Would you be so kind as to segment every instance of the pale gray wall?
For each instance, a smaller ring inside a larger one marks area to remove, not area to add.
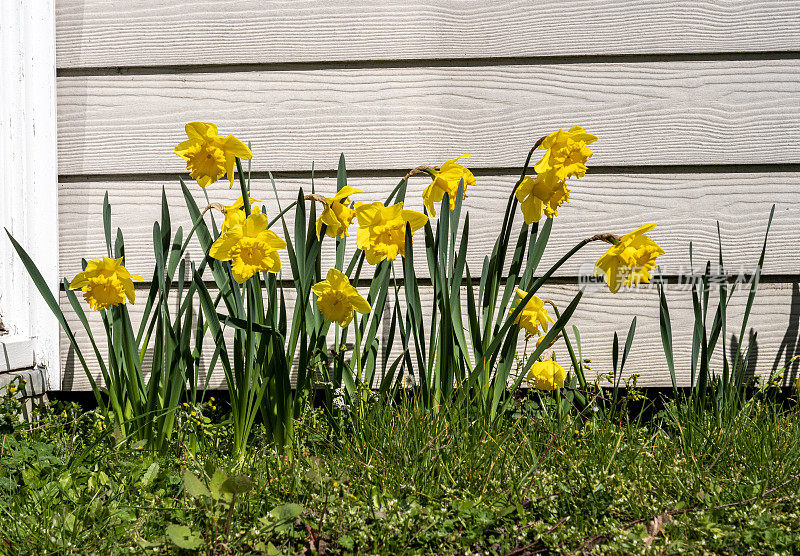
[[[318,190],[332,192],[338,154],[344,151],[354,184],[379,201],[412,166],[438,163],[468,151],[478,182],[465,205],[473,213],[470,264],[476,270],[496,236],[505,202],[528,149],[538,137],[560,127],[582,125],[598,136],[589,176],[573,185],[572,202],[557,217],[545,262],[552,262],[579,239],[601,232],[624,233],[647,221],[660,223],[651,236],[668,251],[661,261],[667,275],[688,273],[689,240],[694,242],[695,266],[716,255],[716,220],[720,221],[729,269],[751,268],[757,258],[771,204],[777,205],[762,287],[751,321],[758,334],[757,372],[767,373],[798,351],[800,197],[800,8],[793,2],[662,1],[412,2],[284,2],[196,0],[187,2],[62,0],[57,2],[60,267],[66,277],[78,272],[81,258],[102,254],[101,201],[108,189],[117,225],[124,229],[131,270],[147,276],[152,265],[152,221],[159,216],[160,186],[165,185],[181,224],[189,225],[176,176],[186,174],[181,160],[172,153],[188,120],[210,121],[254,145],[255,192],[271,200],[266,172],[272,170],[287,202],[299,186],[310,187],[310,168],[315,163]],[[669,384],[658,328],[657,297],[654,290],[618,293],[592,289],[574,317],[596,371],[608,371],[613,330],[624,334],[633,315],[639,315],[638,332],[627,371],[642,373],[641,385]],[[688,381],[692,310],[689,291],[675,287],[670,296],[681,381]],[[544,295],[564,306],[576,291],[575,276],[603,252],[592,245],[558,273],[558,283],[545,288]],[[89,385],[62,342],[65,388],[84,389]],[[424,178],[413,178],[406,205],[420,209]],[[236,198],[222,182],[207,189],[212,201]],[[728,329],[735,331],[745,296],[738,296]]]

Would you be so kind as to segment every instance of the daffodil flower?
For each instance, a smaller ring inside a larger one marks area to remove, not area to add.
[[[346,275],[336,269],[330,269],[327,274],[326,279],[312,286],[313,293],[317,295],[317,304],[324,317],[329,321],[338,323],[343,328],[349,325],[355,313],[368,314],[371,309],[370,305],[350,283]]]
[[[587,145],[597,140],[597,137],[586,132],[583,127],[575,126],[568,131],[560,129],[546,136],[538,147],[547,150],[540,160],[533,166],[538,175],[534,178],[526,176],[520,183],[515,193],[527,225],[537,222],[545,215],[550,218],[558,215],[558,208],[564,203],[569,202],[570,191],[565,181],[572,176],[578,178],[583,177],[587,171],[586,163],[593,153]]]
[[[469,157],[472,155],[465,154],[451,160],[446,161],[439,170],[430,170],[433,180],[431,184],[423,191],[423,202],[431,217],[436,215],[434,204],[442,201],[446,192],[448,194],[450,210],[454,210],[460,182],[463,178],[464,184],[463,193],[463,197],[466,197],[467,187],[476,185],[476,179],[470,170],[456,163],[460,158]]]
[[[239,197],[232,205],[224,207],[225,217],[220,231],[223,233],[236,226],[241,226],[244,222],[246,218],[243,196],[240,195]],[[262,210],[254,203],[262,202],[262,200],[252,198],[248,196],[249,202],[251,209],[251,214],[259,214]]]
[[[395,260],[398,255],[405,256],[405,238],[406,222],[410,225],[412,233],[421,228],[428,222],[428,217],[420,212],[409,210],[403,210],[403,202],[387,207],[380,201],[368,204],[357,204],[355,209],[359,227],[357,234],[357,246],[364,251],[368,262],[374,265],[383,260]]]
[[[281,261],[278,250],[286,247],[286,242],[273,232],[267,229],[268,219],[266,215],[259,212],[246,217],[242,225],[236,225],[223,232],[210,248],[208,256],[221,261],[231,261],[231,268],[235,281],[241,284],[258,272],[267,272],[278,273],[281,268]]]
[[[657,224],[649,223],[621,237],[617,244],[611,246],[603,256],[596,262],[594,276],[603,276],[611,292],[616,293],[623,284],[628,287],[642,283],[648,283],[651,277],[650,272],[656,265],[657,258],[665,252],[660,246],[644,234],[652,230]]]
[[[363,190],[348,186],[344,186],[331,198],[323,198],[324,207],[323,211],[316,222],[316,228],[317,238],[319,239],[321,232],[322,225],[326,224],[326,235],[333,238],[339,236],[349,236],[348,229],[354,218],[356,213],[354,209],[350,208],[350,196],[357,193],[363,193]]]
[[[133,280],[142,281],[142,276],[132,275],[122,264],[122,258],[114,259],[104,257],[100,259],[91,259],[87,264],[85,270],[74,277],[69,286],[70,290],[81,289],[84,294],[84,298],[93,310],[98,311],[114,305],[125,304],[128,299],[132,304],[136,301]]]
[[[545,361],[540,361],[533,364],[526,378],[529,382],[538,389],[544,391],[552,391],[553,389],[563,387],[566,376],[566,370],[554,360],[550,359]]]
[[[233,135],[223,136],[218,134],[216,124],[201,122],[190,122],[185,125],[185,129],[188,139],[175,147],[174,152],[187,162],[186,168],[190,171],[190,175],[202,188],[216,182],[224,176],[228,178],[232,188],[234,173],[235,161],[237,157],[244,160],[252,159],[252,153],[248,147]]]
[[[536,178],[526,177],[522,180],[515,193],[523,214],[525,223],[529,225],[540,220],[544,214],[550,218],[558,215],[558,208],[565,202],[569,201],[570,190],[566,186],[566,182],[561,181],[549,182],[544,178],[545,174],[539,174]]]
[[[597,140],[597,136],[587,133],[585,129],[579,126],[573,126],[568,132],[560,129],[550,134],[544,139],[539,147],[548,150],[535,165],[534,170],[539,174],[547,174],[546,178],[548,182],[563,181],[572,176],[579,178],[584,176],[587,170],[586,163],[593,153],[587,146]]]
[[[526,305],[516,316],[515,323],[525,330],[528,337],[532,337],[540,334],[539,326],[546,333],[550,323],[554,322],[544,307],[544,301],[534,294]],[[514,305],[509,312],[511,314],[529,293],[520,289],[516,289],[517,296]]]

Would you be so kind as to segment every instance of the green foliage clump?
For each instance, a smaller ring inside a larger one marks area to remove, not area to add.
[[[3,436],[0,472],[0,552],[5,554],[42,553],[179,553],[186,550],[207,554],[250,553],[281,554],[310,553],[520,553],[542,551],[556,554],[580,551],[599,553],[746,553],[766,547],[778,554],[798,553],[800,540],[795,532],[800,524],[800,412],[765,401],[750,403],[721,428],[711,414],[674,420],[670,408],[645,423],[629,410],[599,412],[603,417],[587,418],[574,414],[559,421],[549,400],[519,395],[510,402],[510,409],[488,425],[480,425],[482,412],[472,404],[454,405],[433,413],[414,403],[391,404],[383,401],[367,404],[345,431],[308,406],[301,414],[292,446],[282,454],[272,444],[270,430],[257,423],[243,459],[233,454],[234,434],[230,422],[212,422],[195,446],[180,442],[161,455],[125,443],[100,411],[83,413],[73,404],[55,404],[42,412],[38,421]],[[693,435],[680,435],[679,429],[692,429]]]

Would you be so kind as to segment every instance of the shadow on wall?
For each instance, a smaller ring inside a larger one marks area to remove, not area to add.
[[[74,383],[76,367],[75,354],[74,347],[70,346],[67,351],[67,355],[64,364],[61,380],[61,389],[65,391],[72,391],[74,388]],[[63,337],[61,341],[64,341]]]
[[[748,341],[742,343],[741,350],[739,357],[741,364],[747,363],[744,372],[744,377],[748,382],[753,379],[756,375],[759,350],[757,339],[757,331],[751,328],[749,332]],[[736,348],[738,339],[735,334],[731,334],[727,355],[729,361],[733,361],[736,356]],[[748,353],[748,349],[752,344],[752,347]]]
[[[800,285],[796,282],[792,284],[791,305],[789,309],[789,323],[772,366],[772,372],[776,372],[787,366],[785,373],[783,384],[792,386],[798,377],[798,373],[800,369],[800,361],[791,362],[792,357],[800,352]]]

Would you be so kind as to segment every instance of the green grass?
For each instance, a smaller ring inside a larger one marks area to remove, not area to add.
[[[197,443],[195,452],[179,443],[165,456],[155,456],[115,440],[113,430],[91,412],[82,414],[74,405],[48,414],[30,431],[19,429],[2,437],[0,469],[0,553],[181,553],[175,542],[209,553],[407,553],[622,553],[788,553],[800,553],[800,411],[769,402],[752,402],[721,428],[711,418],[677,422],[665,410],[643,424],[632,417],[616,423],[604,418],[586,422],[554,418],[528,403],[488,425],[478,413],[457,406],[428,412],[409,404],[393,407],[371,403],[336,434],[326,415],[309,408],[298,423],[294,449],[284,457],[268,446],[268,437],[259,424],[244,461],[236,470],[231,429],[224,423],[199,426],[190,416],[193,409],[218,422],[220,415],[209,407],[183,409],[177,420],[185,438]]]

